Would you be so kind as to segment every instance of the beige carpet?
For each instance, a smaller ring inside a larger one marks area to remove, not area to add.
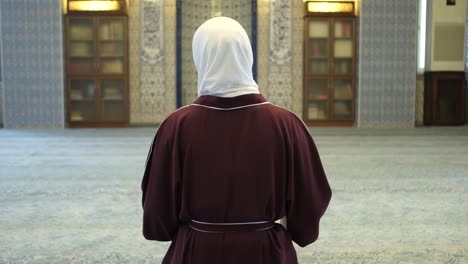
[[[307,248],[297,248],[301,263],[468,263],[468,127],[381,130],[346,128],[323,128],[311,130],[319,148],[334,194],[330,207],[322,221],[320,239]],[[159,263],[169,244],[145,241],[141,235],[140,181],[147,152],[155,129],[149,128],[124,129],[28,130],[0,130],[0,263]]]

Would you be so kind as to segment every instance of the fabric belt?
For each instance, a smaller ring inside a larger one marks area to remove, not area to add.
[[[209,233],[214,233],[237,232],[251,232],[267,230],[275,226],[275,221],[246,222],[242,223],[215,223],[203,222],[194,220],[190,220],[188,224],[189,227],[197,231]]]

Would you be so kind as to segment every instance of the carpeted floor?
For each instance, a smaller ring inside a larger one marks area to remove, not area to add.
[[[311,130],[317,144],[334,193],[329,209],[322,221],[320,239],[306,248],[297,248],[301,263],[468,263],[468,127],[426,127],[413,129],[397,129],[315,128]],[[141,234],[140,182],[147,153],[155,128],[130,128],[124,129],[9,130],[0,129],[0,263],[159,263],[169,244],[146,241]]]

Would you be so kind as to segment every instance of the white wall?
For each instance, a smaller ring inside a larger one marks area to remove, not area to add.
[[[446,0],[427,0],[427,30],[426,67],[427,71],[464,71],[464,55],[466,24],[466,16],[467,0],[456,0],[456,5],[452,6],[446,5]]]

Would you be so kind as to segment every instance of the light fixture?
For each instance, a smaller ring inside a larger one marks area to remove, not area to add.
[[[71,11],[117,11],[121,9],[120,5],[120,1],[69,1],[68,5],[68,10]]]
[[[307,11],[310,13],[354,13],[354,3],[352,2],[307,2]]]
[[[83,14],[95,12],[113,14],[127,14],[129,6],[129,0],[62,0],[63,4],[64,14],[72,13],[79,14]]]

